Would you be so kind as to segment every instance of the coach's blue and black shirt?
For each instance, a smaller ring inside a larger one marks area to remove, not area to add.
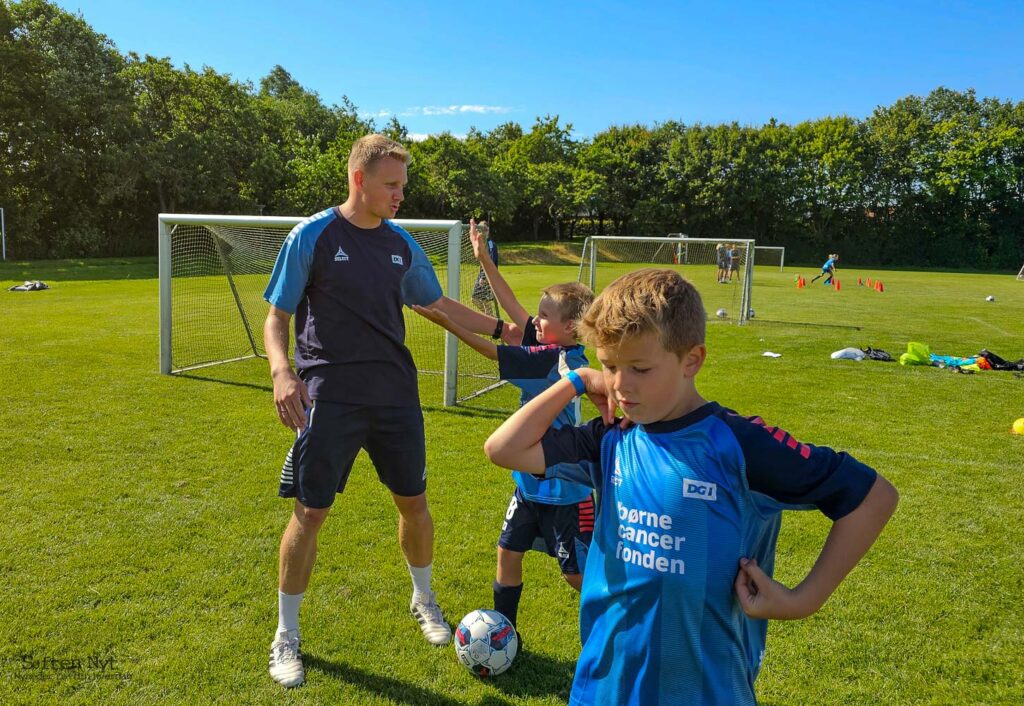
[[[767,573],[773,573],[775,546],[783,509],[818,509],[835,521],[859,507],[874,482],[877,473],[846,454],[801,443],[757,417],[743,417],[712,402],[681,418],[622,430],[596,419],[584,426],[549,430],[542,441],[548,476],[586,483],[598,490],[598,513],[582,587],[580,630],[583,644],[570,697],[570,704],[734,704],[740,706],[756,704],[754,683],[763,658],[768,621],[747,618],[733,592],[740,557],[754,558]]]
[[[312,398],[328,401],[387,406],[418,404],[418,391],[414,361],[405,344],[405,326],[402,304],[430,305],[443,295],[432,265],[421,248],[405,230],[387,220],[375,229],[362,229],[347,221],[335,206],[304,220],[290,232],[279,254],[264,296],[271,305],[295,315],[295,360],[298,373],[306,383]]]
[[[520,406],[524,405],[546,390],[568,372],[588,364],[583,345],[564,347],[556,345],[539,345],[532,316],[525,324],[522,346],[497,346],[499,376],[521,389]],[[523,496],[528,500],[545,504],[558,505],[576,504],[591,497],[591,487],[554,478],[543,480],[527,473],[515,471],[513,477]],[[581,419],[580,404],[576,399],[562,410],[551,425],[553,429],[580,424]]]

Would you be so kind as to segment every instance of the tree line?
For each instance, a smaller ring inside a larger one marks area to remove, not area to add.
[[[910,95],[863,118],[827,117],[792,125],[772,120],[762,126],[666,123],[614,126],[583,140],[558,116],[545,115],[526,128],[513,121],[459,138],[445,132],[414,143],[396,117],[383,125],[361,116],[352,101],[330,106],[277,65],[255,86],[210,68],[175,67],[169,59],[121,52],[82,18],[44,0],[0,1],[0,205],[6,212],[9,257],[26,258],[155,254],[157,212],[305,215],[344,200],[347,191],[346,160],[353,140],[370,131],[384,132],[407,145],[414,156],[402,218],[489,218],[499,240],[561,239],[591,235],[663,235],[669,232],[721,239],[755,238],[760,245],[786,245],[788,261],[813,261],[834,250],[854,264],[1018,269],[1024,257],[1024,104],[940,87],[924,97]]]

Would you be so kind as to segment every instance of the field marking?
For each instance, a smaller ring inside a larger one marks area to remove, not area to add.
[[[1012,336],[1014,335],[1006,331],[995,325],[991,324],[984,320],[977,317],[966,317],[970,320],[974,321],[990,328],[1006,336]]]

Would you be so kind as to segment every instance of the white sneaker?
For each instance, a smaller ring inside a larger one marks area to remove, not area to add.
[[[298,630],[292,630],[285,633],[279,633],[270,647],[269,672],[274,681],[288,688],[299,686],[304,682],[304,669],[301,658],[300,641]]]
[[[432,591],[426,596],[414,595],[410,608],[412,615],[416,618],[425,637],[432,645],[439,646],[447,644],[451,638],[451,628],[445,621],[440,608],[436,600],[436,594]]]

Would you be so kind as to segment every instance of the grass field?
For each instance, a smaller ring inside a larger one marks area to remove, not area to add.
[[[276,552],[290,505],[276,497],[277,476],[291,436],[275,419],[265,362],[252,360],[173,377],[158,375],[157,265],[151,259],[1,264],[0,286],[41,278],[54,288],[40,293],[0,293],[0,457],[4,480],[0,496],[0,702],[7,704],[471,704],[564,704],[578,648],[577,600],[548,557],[528,554],[520,623],[529,648],[509,673],[491,681],[478,681],[456,663],[451,649],[430,649],[408,614],[409,579],[395,537],[396,513],[363,456],[321,536],[318,564],[302,610],[308,684],[286,693],[266,675],[266,653],[276,619]],[[763,704],[1018,704],[1024,702],[1024,551],[1024,439],[1008,433],[1013,419],[1024,416],[1024,379],[996,371],[964,376],[946,370],[828,359],[836,348],[872,345],[898,355],[914,339],[941,353],[965,355],[987,348],[1011,360],[1024,356],[1024,284],[1007,275],[841,270],[842,290],[792,287],[795,271],[758,267],[752,301],[758,317],[748,327],[715,320],[708,328],[708,361],[697,382],[701,393],[747,414],[757,413],[800,439],[844,448],[881,471],[901,490],[900,508],[878,543],[820,613],[804,621],[772,624],[758,692]],[[431,502],[437,528],[435,586],[450,620],[490,603],[495,541],[512,482],[482,456],[482,441],[516,405],[509,387],[454,410],[442,409],[436,377],[424,384]],[[827,520],[816,513],[789,513],[779,539],[777,579],[793,584],[807,572],[827,532]],[[577,277],[572,265],[512,265],[503,270],[528,306],[535,306],[541,286]],[[885,294],[856,286],[858,276],[884,279]]]

